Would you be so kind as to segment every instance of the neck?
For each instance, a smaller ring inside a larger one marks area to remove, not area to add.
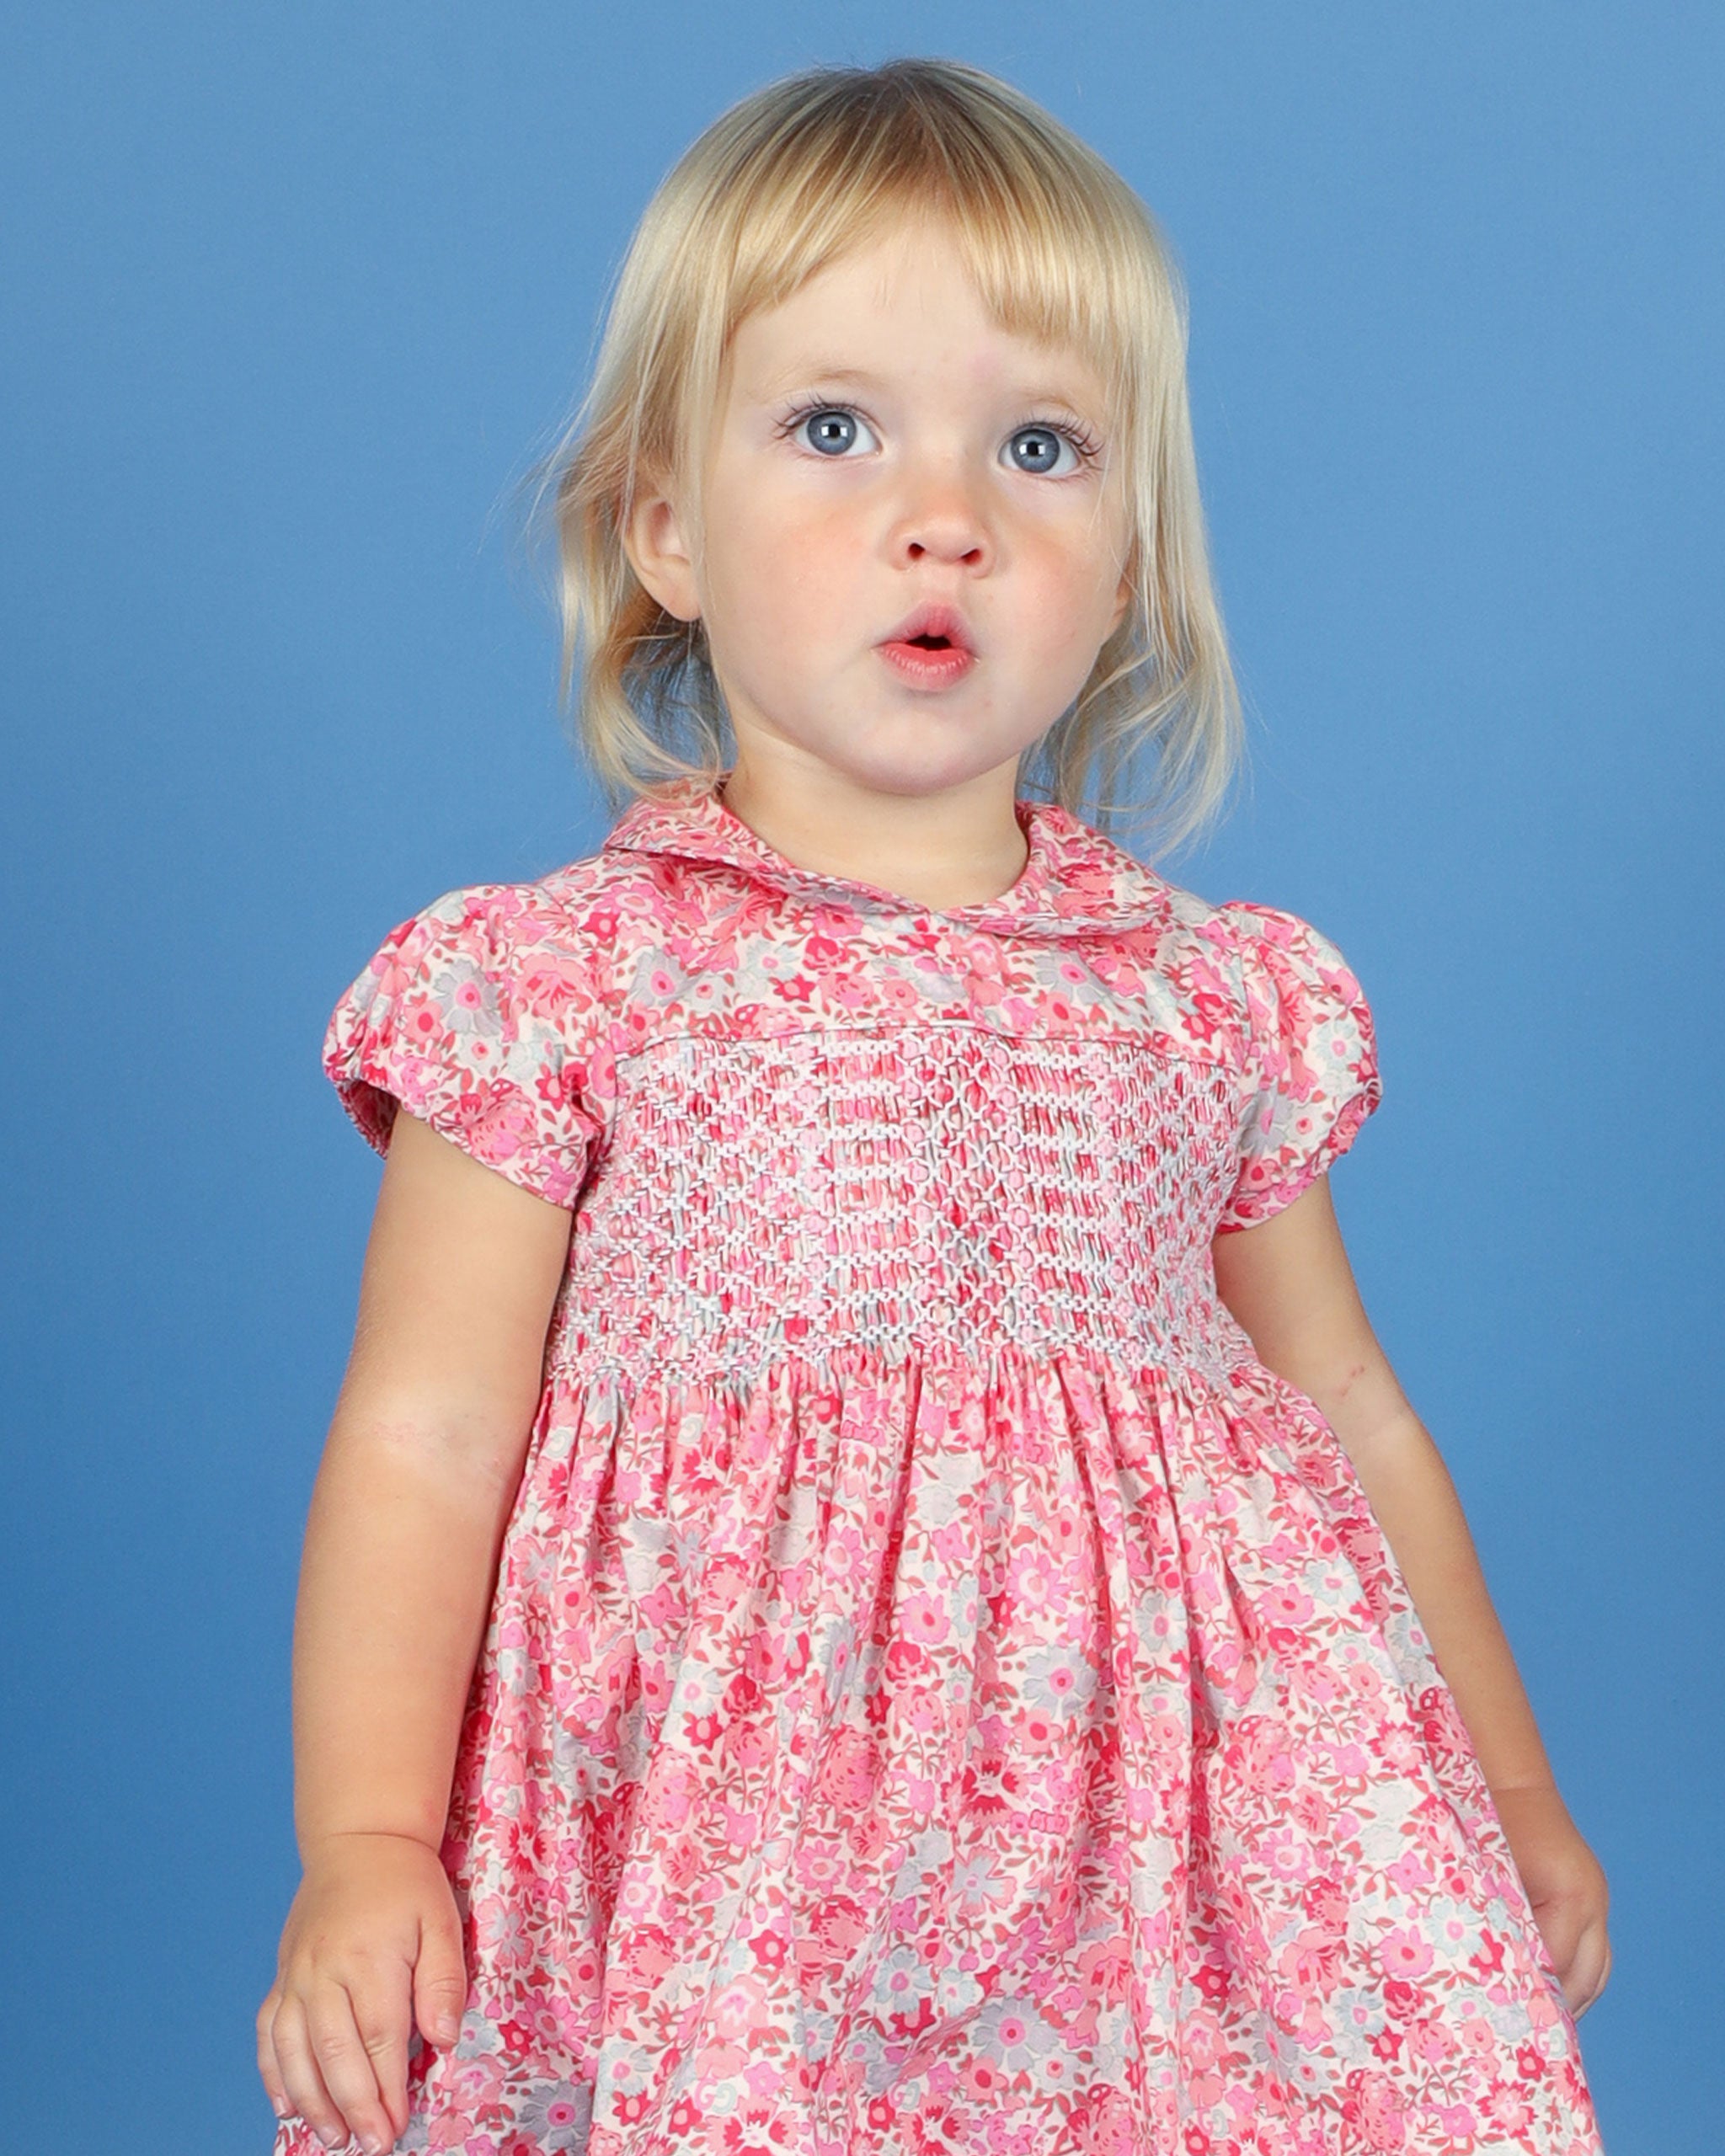
[[[944,911],[989,903],[1013,886],[1027,865],[1029,850],[1015,809],[1016,763],[955,787],[926,794],[893,793],[861,785],[843,775],[762,773],[740,760],[718,786],[722,802],[766,845],[798,867],[886,889],[930,910]]]

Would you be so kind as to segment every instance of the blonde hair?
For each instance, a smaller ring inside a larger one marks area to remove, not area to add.
[[[589,391],[539,476],[539,502],[553,504],[560,552],[565,696],[579,666],[577,734],[612,807],[667,780],[724,769],[726,715],[702,627],[664,611],[636,578],[621,542],[644,474],[681,479],[684,514],[699,545],[699,479],[732,334],[745,316],[782,302],[823,268],[901,217],[939,216],[952,227],[985,304],[1005,330],[1078,350],[1103,380],[1114,418],[1131,520],[1132,604],[1073,703],[1026,753],[1023,785],[1105,826],[1122,808],[1172,846],[1215,818],[1243,748],[1240,702],[1210,569],[1184,376],[1188,316],[1184,288],[1150,211],[1103,159],[1034,103],[998,78],[950,60],[912,58],[877,67],[820,67],[768,84],[720,115],[670,170],[644,211],[618,275]],[[1092,765],[1107,790],[1144,747],[1156,755],[1153,804],[1086,797]]]

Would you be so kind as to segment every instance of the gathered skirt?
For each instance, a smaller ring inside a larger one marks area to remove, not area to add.
[[[459,2043],[441,2053],[414,2040],[406,2149],[517,2156],[1599,2156],[1575,2029],[1468,1737],[1351,1461],[1311,1400],[1253,1359],[1223,1373],[1172,1370],[1087,1348],[893,1360],[862,1348],[780,1358],[743,1384],[625,1381],[572,1355],[552,1367],[501,1552],[494,1607],[467,1703],[442,1855],[462,1914],[470,1988]],[[323,2145],[296,2120],[279,2130],[276,2156],[315,2156]]]

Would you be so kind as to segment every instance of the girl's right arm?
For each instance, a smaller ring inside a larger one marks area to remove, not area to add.
[[[304,1875],[281,1937],[277,1977],[257,2016],[259,2072],[279,2116],[298,2112],[332,2148],[356,2134],[365,2148],[387,2148],[407,2127],[407,2051],[415,2017],[426,2041],[452,2042],[467,1994],[458,1913],[440,1856],[462,1716],[488,1619],[499,1544],[516,1490],[541,1391],[547,1327],[566,1262],[572,1214],[514,1184],[402,1110],[393,1126],[361,1282],[355,1339],[311,1501],[295,1626],[293,1686],[296,1827]]]

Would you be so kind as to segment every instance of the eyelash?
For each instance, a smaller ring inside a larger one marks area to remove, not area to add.
[[[1065,422],[1047,421],[1034,418],[1022,422],[1009,432],[1008,440],[1019,432],[1033,430],[1052,432],[1067,441],[1085,467],[1092,467],[1101,459],[1102,445],[1087,431]],[[777,430],[781,439],[792,437],[806,420],[818,414],[841,412],[859,418],[862,416],[856,408],[829,399],[816,399],[805,403],[785,416]],[[839,462],[836,458],[823,461]],[[1047,475],[1027,474],[1033,477]]]

